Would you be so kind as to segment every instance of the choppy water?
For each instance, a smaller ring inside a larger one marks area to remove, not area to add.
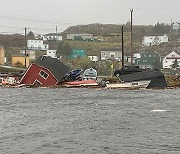
[[[50,89],[38,88],[33,89],[29,88],[16,89],[0,88],[0,154],[87,154],[154,154],[180,154],[180,89],[172,90],[124,90],[92,89]]]

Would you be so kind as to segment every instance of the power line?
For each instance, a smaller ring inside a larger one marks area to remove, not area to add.
[[[16,20],[31,22],[47,23],[56,24],[60,24],[64,25],[68,24],[72,24],[73,23],[68,23],[60,22],[49,20],[36,19],[30,18],[28,18],[30,19],[21,17],[9,16],[0,16],[1,20],[3,19],[8,20],[14,20],[18,21]]]

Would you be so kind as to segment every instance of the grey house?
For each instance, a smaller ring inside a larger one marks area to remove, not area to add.
[[[122,59],[122,52],[120,48],[102,48],[101,51],[101,60],[116,60],[121,61]]]

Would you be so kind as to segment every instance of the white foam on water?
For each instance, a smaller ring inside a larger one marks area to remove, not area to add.
[[[151,112],[166,112],[168,110],[164,110],[156,109],[155,110],[151,110]]]

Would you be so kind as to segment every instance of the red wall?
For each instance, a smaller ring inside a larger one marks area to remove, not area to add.
[[[49,69],[47,69],[35,64],[32,64],[29,69],[28,69],[23,77],[22,76],[21,82],[22,84],[31,85],[33,84],[36,79],[42,83],[42,86],[55,86],[58,81],[51,73],[51,72],[47,70]],[[42,70],[48,74],[49,74],[48,78],[46,79],[42,78],[39,74],[39,72]]]

